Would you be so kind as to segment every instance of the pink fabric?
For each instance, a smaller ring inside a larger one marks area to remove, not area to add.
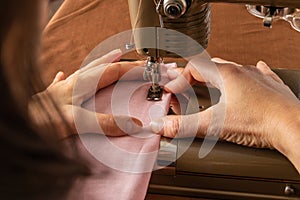
[[[83,106],[90,110],[96,110],[97,112],[117,115],[124,114],[136,117],[142,121],[145,128],[139,134],[130,136],[118,137],[107,137],[97,134],[86,134],[80,137],[81,142],[78,141],[79,151],[88,159],[91,164],[93,175],[84,182],[80,181],[71,193],[70,199],[91,200],[98,200],[102,199],[117,200],[135,200],[144,199],[145,197],[152,170],[156,162],[157,153],[159,146],[160,136],[153,134],[149,131],[149,124],[152,118],[156,118],[166,115],[168,110],[170,99],[170,94],[164,94],[162,100],[157,102],[146,101],[146,94],[150,84],[143,82],[123,81],[103,89],[96,94],[95,101],[91,100]],[[164,76],[162,84],[168,81]]]

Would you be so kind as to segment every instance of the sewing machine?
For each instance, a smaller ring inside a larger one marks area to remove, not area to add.
[[[264,14],[263,21],[263,26],[271,27],[273,20],[280,15],[285,14],[291,14],[295,12],[295,8],[300,7],[300,3],[295,0],[286,1],[254,0],[165,0],[128,0],[134,39],[126,45],[126,49],[135,48],[139,54],[147,56],[147,60],[145,66],[144,79],[153,82],[149,90],[147,99],[156,101],[160,100],[163,89],[158,83],[160,80],[160,67],[164,57],[189,57],[200,54],[208,45],[210,30],[210,4],[207,2],[225,2],[266,5],[257,8],[257,12]],[[172,31],[165,31],[167,30],[174,30]],[[256,9],[255,7],[250,9]],[[183,37],[187,36],[190,38]]]
[[[197,198],[228,199],[300,199],[300,176],[288,160],[276,151],[272,150],[248,148],[220,141],[205,158],[199,159],[198,152],[203,140],[199,139],[192,141],[187,138],[170,142],[162,141],[157,163],[159,165],[166,162],[170,162],[166,168],[153,172],[149,188],[149,198],[162,199],[175,196],[179,196],[183,199]],[[208,44],[210,29],[210,7],[209,2],[219,2],[238,3],[254,5],[262,5],[266,11],[262,21],[262,26],[271,27],[275,15],[283,10],[293,10],[300,7],[300,1],[293,0],[170,0],[128,0],[132,26],[134,30],[133,39],[125,48],[136,48],[138,53],[147,57],[145,67],[144,78],[152,82],[147,98],[149,100],[160,100],[162,88],[159,84],[160,76],[160,66],[165,57],[188,57],[201,54]],[[300,71],[294,70],[273,70],[278,74],[300,99]],[[192,38],[198,44],[182,42],[178,37],[169,36],[163,32],[164,28],[178,31]],[[184,147],[191,142],[189,149],[185,152]],[[153,27],[145,31],[138,31],[146,27]]]

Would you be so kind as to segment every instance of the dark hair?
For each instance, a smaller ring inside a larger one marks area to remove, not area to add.
[[[65,199],[76,178],[89,174],[88,166],[87,168],[79,158],[76,161],[66,154],[67,147],[54,138],[56,130],[52,127],[43,128],[34,126],[30,119],[27,109],[29,101],[31,95],[43,88],[42,82],[37,71],[37,59],[41,25],[38,20],[42,0],[28,0],[24,1],[16,0],[4,0],[0,2],[0,54],[1,58],[0,67],[0,90],[1,94],[0,109],[0,158],[1,162],[0,167],[0,199],[10,200],[23,199],[33,200],[42,199]],[[40,104],[40,109],[47,105]],[[45,134],[53,132],[52,136]],[[54,104],[51,107],[56,108]],[[58,110],[58,117],[60,117]]]

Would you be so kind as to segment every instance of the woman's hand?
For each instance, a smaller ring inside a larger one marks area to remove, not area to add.
[[[235,143],[248,146],[259,147],[276,148],[290,159],[300,172],[300,156],[296,146],[300,144],[300,102],[292,92],[274,72],[263,62],[258,62],[256,66],[242,66],[232,62],[225,61],[221,59],[213,59],[214,62],[199,59],[189,63],[183,72],[165,86],[166,90],[173,93],[178,93],[184,91],[188,83],[193,83],[198,82],[202,83],[207,82],[220,90],[221,94],[219,102],[206,110],[192,115],[174,116],[167,116],[152,122],[152,130],[157,133],[167,137],[191,137],[196,123],[197,136],[202,137],[209,135],[215,135],[216,130],[221,130],[217,136],[221,139]],[[174,71],[169,74],[175,75]],[[224,120],[220,117],[224,115]],[[200,122],[197,126],[198,120]]]
[[[143,65],[143,62],[120,62],[110,63],[119,59],[122,54],[120,50],[115,50],[83,67],[68,77],[65,77],[64,72],[58,72],[52,83],[50,85],[46,90],[34,96],[33,97],[29,107],[31,115],[38,125],[47,125],[51,122],[60,132],[60,137],[63,138],[77,133],[75,122],[79,120],[87,124],[96,117],[99,124],[102,130],[101,134],[112,136],[120,136],[128,134],[132,134],[140,131],[142,123],[138,119],[127,116],[115,116],[107,114],[92,112],[81,107],[82,103],[92,97],[99,90],[117,81],[129,70]],[[89,130],[99,130],[94,127],[89,127]],[[42,107],[36,106],[39,101]],[[55,108],[57,107],[59,111]]]

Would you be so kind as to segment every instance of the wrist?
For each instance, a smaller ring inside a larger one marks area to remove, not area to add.
[[[289,159],[293,164],[300,174],[300,152],[298,149],[300,145],[300,104],[299,102],[298,106],[294,107],[293,110],[288,110],[287,108],[287,112],[290,114],[285,116],[278,124],[277,128],[278,128],[276,132],[278,137],[275,138],[274,145],[275,148]]]
[[[45,104],[45,94],[42,92],[34,95],[33,95],[28,103],[28,110],[29,116],[31,120],[35,125],[40,126],[46,123],[46,113],[43,108],[45,106],[41,106]]]

